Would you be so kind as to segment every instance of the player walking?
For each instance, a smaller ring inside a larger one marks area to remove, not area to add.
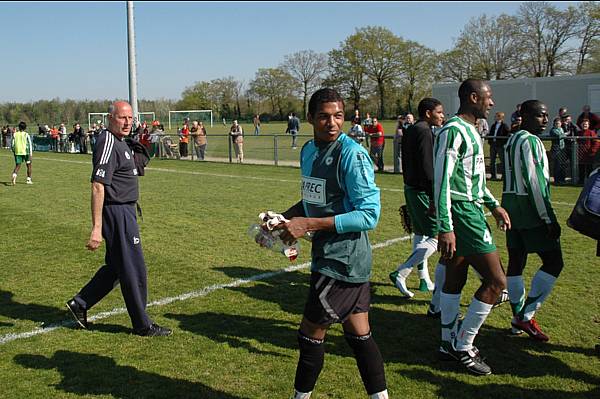
[[[551,205],[548,161],[544,145],[538,136],[544,131],[548,122],[547,106],[536,100],[529,100],[521,104],[522,125],[520,130],[512,135],[505,148],[505,174],[502,204],[509,214],[513,222],[511,230],[506,233],[509,258],[507,277],[508,292],[514,317],[511,322],[514,333],[520,333],[524,331],[534,339],[540,341],[548,341],[548,336],[542,332],[534,318],[535,314],[550,293],[564,265],[560,242],[561,229]],[[527,261],[528,253],[537,253],[543,263],[533,278],[527,299],[525,295],[524,280],[522,274]]]

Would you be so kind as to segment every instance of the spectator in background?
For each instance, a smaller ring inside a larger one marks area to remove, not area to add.
[[[594,113],[592,113],[589,105],[585,105],[582,110],[582,112],[577,119],[577,125],[580,129],[585,130],[582,124],[583,120],[587,119],[589,123],[588,129],[595,131],[600,129],[600,117]]]
[[[179,135],[179,149],[181,157],[188,157],[188,152],[189,134],[190,134],[189,130],[189,126],[187,120],[186,120],[180,130]]]
[[[516,105],[516,109],[511,115],[511,133],[512,131],[512,127],[517,121],[518,116],[519,118],[519,113],[521,108],[521,104],[520,103]]]
[[[60,151],[63,152],[68,152],[68,136],[66,127],[64,123],[61,123],[59,129]]]
[[[286,133],[287,132],[289,132],[292,136],[292,149],[296,149],[297,147],[297,134],[299,133],[300,125],[300,121],[299,119],[294,112],[292,112],[288,121],[288,125]]]
[[[360,111],[357,109],[354,110],[354,115],[352,119],[356,125],[361,125],[362,119],[361,121],[360,115]]]
[[[600,144],[597,133],[594,130],[590,129],[590,121],[586,119],[582,119],[581,123],[582,131],[581,136],[585,139],[579,139],[578,142],[579,175],[579,182],[583,183],[592,170],[592,163],[596,154],[600,148]]]
[[[562,127],[562,121],[560,117],[554,119],[552,130],[550,130],[550,135],[552,142],[550,152],[553,165],[553,175],[555,184],[563,184],[565,181],[566,161],[565,146],[565,142],[564,138],[566,137],[565,133]]]
[[[87,135],[83,128],[81,127],[80,123],[76,123],[74,131],[75,139],[77,143],[79,148],[79,152],[82,154],[87,154]]]
[[[502,112],[496,112],[495,117],[495,121],[492,125],[490,132],[488,134],[488,143],[490,146],[490,166],[491,180],[497,180],[496,158],[499,158],[501,166],[501,172],[503,169],[503,148],[509,133],[509,126],[504,122],[505,114]]]
[[[149,154],[151,150],[150,133],[150,132],[147,127],[147,123],[145,121],[143,124],[144,128],[142,131],[140,138],[139,136],[139,142],[148,150]]]
[[[96,124],[97,123],[92,123],[92,124],[87,132],[87,134],[89,138],[90,146],[93,154],[95,148],[96,138],[96,134],[95,136],[96,131],[98,128]]]
[[[401,115],[399,115],[397,119],[395,130],[394,139],[393,144],[394,142],[394,148],[396,159],[397,160],[399,173],[403,173],[402,160],[402,140],[404,133],[405,129],[411,126],[406,124],[406,118]]]
[[[360,121],[357,123],[355,118],[354,117],[351,121],[351,127],[348,132],[348,136],[350,137],[358,143],[361,145],[365,138],[365,134],[361,126]]]
[[[244,158],[243,149],[243,129],[241,125],[239,125],[237,120],[234,120],[229,133],[231,137],[233,144],[237,161],[240,163],[243,163],[243,156]]]
[[[253,119],[254,131],[254,135],[259,135],[260,133],[260,126],[261,126],[259,114],[255,114]],[[206,133],[203,135],[206,136]],[[203,157],[202,160],[204,159]]]
[[[150,149],[149,154],[151,158],[156,156],[160,157],[160,147],[159,145],[161,136],[164,132],[160,128],[160,123],[157,119],[152,122],[152,127],[150,133]]]
[[[520,130],[521,128],[522,118],[519,114],[514,121],[514,122],[511,123],[510,131],[509,135],[514,133]],[[520,108],[520,103],[519,106]]]
[[[415,123],[414,115],[411,113],[407,113],[404,119],[404,123],[403,126],[404,130],[405,130],[409,127]]]
[[[562,118],[561,119],[566,115],[568,114],[568,111],[566,107],[560,107],[558,113],[558,118]]]
[[[370,137],[370,144],[371,148],[370,155],[373,161],[378,168],[377,172],[384,173],[384,166],[383,153],[385,144],[384,131],[383,126],[379,123],[377,118],[372,118],[372,124],[365,129],[365,133]]]
[[[197,157],[198,161],[203,161],[205,157],[205,151],[207,142],[206,137],[206,130],[202,122],[194,121],[192,122],[191,135],[194,140],[194,147]],[[255,134],[256,136],[256,129]]]
[[[7,134],[8,126],[2,126],[1,137],[1,146],[4,148],[8,147],[7,146],[6,141],[7,143]]]
[[[480,136],[481,137],[485,137],[488,135],[489,131],[489,126],[487,120],[484,118],[478,118],[476,122],[477,130]]]
[[[54,124],[50,130],[50,136],[52,140],[52,147],[53,151],[58,152],[59,150],[59,146],[60,134],[58,128]]]
[[[366,118],[362,121],[363,129],[366,133],[367,131],[367,127],[371,127],[373,124],[373,120],[369,112],[366,113]]]

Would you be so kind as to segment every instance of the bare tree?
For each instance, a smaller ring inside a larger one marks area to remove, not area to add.
[[[461,82],[470,77],[480,77],[474,74],[474,68],[475,60],[473,55],[469,50],[469,43],[464,38],[460,38],[455,41],[454,47],[450,50],[441,53],[438,57],[438,64],[437,73],[439,80],[446,82]]]
[[[600,37],[600,6],[597,2],[583,2],[580,6],[577,19],[578,21],[578,36],[581,41],[578,50],[578,58],[576,68],[576,73],[579,74],[583,72],[584,66],[592,48],[593,41]]]
[[[308,98],[309,94],[319,85],[322,79],[322,75],[326,72],[327,66],[327,55],[322,53],[317,53],[312,50],[303,50],[284,57],[282,68],[293,77],[296,82],[302,87],[301,92],[303,99],[303,114],[305,118],[307,113]]]

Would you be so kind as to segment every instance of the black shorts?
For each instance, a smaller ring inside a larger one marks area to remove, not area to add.
[[[320,325],[329,325],[337,322],[342,323],[346,321],[351,314],[368,312],[370,307],[370,283],[351,283],[340,281],[316,272],[312,272],[308,297],[304,311],[304,317],[313,323]]]

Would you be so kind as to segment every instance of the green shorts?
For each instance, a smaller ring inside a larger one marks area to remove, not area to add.
[[[493,252],[497,249],[494,243],[490,228],[486,220],[482,207],[475,202],[465,201],[456,201],[451,204],[452,219],[454,227],[454,232],[456,240],[456,256],[465,256],[479,254],[485,254]]]
[[[536,253],[554,251],[561,251],[560,239],[551,240],[546,237],[547,233],[546,226],[543,225],[528,229],[511,229],[506,232],[507,249],[520,249],[527,253]]]
[[[435,217],[429,216],[427,212],[429,208],[429,198],[425,192],[406,185],[404,187],[404,193],[409,215],[411,220],[413,230],[415,234],[430,237],[437,237],[438,231]]]
[[[27,155],[14,155],[15,159],[15,164],[18,165],[19,165],[24,162],[27,164],[31,163],[31,159],[29,154],[25,154]]]

